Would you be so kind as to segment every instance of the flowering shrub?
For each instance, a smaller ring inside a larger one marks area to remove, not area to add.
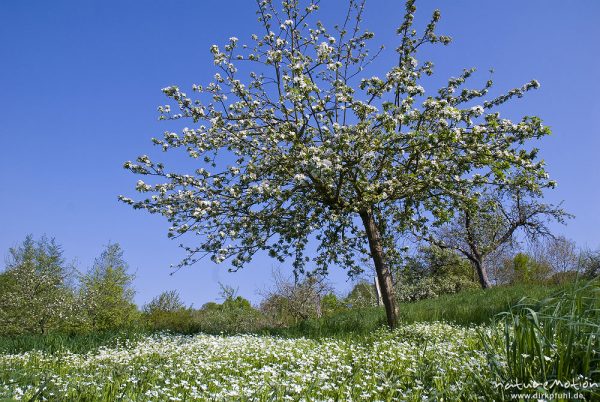
[[[397,296],[400,301],[416,301],[424,299],[429,299],[438,297],[444,294],[453,294],[468,289],[474,289],[478,288],[477,284],[471,280],[462,276],[449,276],[445,277],[425,277],[415,282],[407,284],[401,282],[397,287]]]
[[[28,399],[37,394],[39,399],[66,400],[248,400],[414,400],[433,399],[456,400],[473,399],[477,381],[486,375],[485,356],[481,350],[476,328],[467,328],[441,323],[407,325],[393,332],[383,330],[364,338],[348,340],[331,339],[311,340],[303,338],[287,339],[267,336],[241,335],[228,337],[203,335],[189,336],[157,335],[147,337],[137,342],[127,341],[112,348],[102,347],[86,354],[63,353],[52,355],[37,351],[0,356],[0,398]]]

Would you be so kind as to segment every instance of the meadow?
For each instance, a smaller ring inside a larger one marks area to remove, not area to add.
[[[381,326],[367,332],[368,327],[380,321],[377,311],[366,309],[359,315],[337,317],[338,325],[305,324],[304,329],[313,328],[312,336],[294,336],[294,329],[275,335],[271,333],[230,335],[147,333],[106,335],[102,337],[25,338],[21,343],[5,339],[0,342],[0,397],[9,400],[77,400],[81,401],[112,400],[184,401],[199,400],[290,400],[295,401],[332,400],[404,400],[512,400],[514,391],[503,389],[500,385],[558,380],[570,380],[571,384],[553,390],[580,393],[588,400],[598,398],[600,334],[598,282],[556,289],[548,288],[543,296],[515,301],[506,313],[494,314],[486,323],[468,323],[466,310],[478,311],[480,292],[471,292],[410,304],[413,310],[405,309],[405,319],[400,328],[390,331]],[[494,289],[498,307],[512,298],[513,289]],[[366,324],[354,332],[348,329],[361,317]],[[462,299],[462,308],[453,308],[448,303]],[[442,314],[445,305],[448,311],[455,311],[454,324],[450,313]],[[471,314],[471,321],[478,321],[482,316]],[[527,389],[525,393],[533,394],[537,389]]]

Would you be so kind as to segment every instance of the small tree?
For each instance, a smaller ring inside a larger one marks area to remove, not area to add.
[[[324,297],[331,292],[331,286],[327,282],[325,277],[318,275],[312,275],[302,278],[295,277],[294,280],[287,278],[279,272],[273,272],[274,286],[272,290],[266,293],[260,307],[262,311],[274,321],[280,324],[289,323],[288,321],[296,322],[312,318],[318,318],[322,316],[322,302]]]
[[[170,330],[182,333],[189,333],[195,331],[197,326],[194,320],[192,307],[187,308],[183,302],[178,292],[174,290],[170,291],[166,291],[162,293],[143,306],[144,318],[153,330]]]
[[[0,322],[2,322],[0,332],[9,333],[39,333],[44,334],[51,330],[67,327],[75,309],[74,297],[70,282],[73,274],[73,267],[65,263],[61,248],[54,239],[43,237],[38,241],[34,241],[32,236],[27,236],[21,245],[10,249],[5,272],[0,275],[0,286],[2,293],[0,300]]]
[[[151,314],[155,312],[175,312],[180,310],[185,309],[185,305],[181,299],[179,294],[175,289],[170,291],[166,291],[162,293],[158,296],[154,298],[148,303],[144,305],[143,310],[146,313]]]
[[[365,280],[359,280],[348,294],[345,299],[346,304],[351,308],[361,308],[375,306],[377,302],[376,297],[376,290],[374,285]]]
[[[172,172],[144,155],[124,166],[132,172],[161,179],[149,184],[139,179],[136,190],[153,196],[137,201],[121,196],[121,200],[137,208],[164,215],[172,223],[168,234],[173,237],[196,233],[202,238],[197,246],[184,246],[189,254],[180,265],[192,264],[207,255],[218,263],[230,258],[234,270],[244,266],[262,249],[281,261],[292,257],[295,270],[302,272],[306,264],[305,249],[311,238],[319,244],[312,260],[323,273],[331,264],[342,265],[352,273],[363,271],[360,256],[369,256],[375,267],[390,328],[396,325],[398,317],[390,261],[397,253],[393,235],[424,223],[415,218],[418,210],[440,221],[449,219],[452,200],[462,197],[465,190],[487,183],[502,184],[508,182],[507,170],[526,171],[531,180],[521,184],[532,189],[552,186],[535,154],[520,147],[526,141],[550,133],[538,117],[524,117],[518,124],[502,118],[492,109],[539,86],[534,80],[503,95],[483,101],[492,85],[491,79],[476,90],[463,87],[475,70],[466,70],[442,88],[427,95],[421,79],[434,73],[432,62],[417,62],[416,51],[427,44],[450,44],[450,38],[434,32],[441,13],[436,10],[421,35],[413,28],[415,1],[409,0],[398,32],[397,60],[381,78],[366,72],[380,51],[370,53],[367,46],[374,34],[361,28],[365,1],[349,0],[346,15],[330,32],[314,17],[319,1],[284,0],[279,7],[270,0],[256,0],[262,33],[252,36],[253,44],[247,47],[233,36],[223,48],[213,45],[211,51],[218,72],[207,86],[193,85],[198,97],[191,97],[174,85],[162,90],[176,104],[177,112],[171,114],[171,105],[160,106],[161,119],[191,119],[196,128],[185,128],[181,134],[166,131],[164,138],[152,140],[164,150],[181,148],[189,157],[206,162],[191,173]]]
[[[487,260],[491,255],[502,252],[502,248],[511,246],[518,230],[522,230],[528,238],[534,240],[545,237],[550,237],[551,233],[547,225],[548,220],[556,220],[562,223],[569,215],[560,208],[549,204],[542,203],[539,199],[541,195],[540,190],[527,190],[526,186],[520,184],[526,179],[522,177],[515,177],[513,185],[484,190],[478,202],[473,206],[464,205],[455,219],[449,224],[444,226],[433,235],[428,238],[430,242],[440,247],[455,250],[464,255],[472,264],[478,276],[480,284],[483,289],[489,288],[491,284],[488,275]],[[474,198],[464,197],[467,202]]]
[[[134,291],[131,287],[134,276],[128,273],[128,266],[123,257],[123,252],[118,242],[108,245],[94,262],[93,266],[89,272],[81,278],[81,297],[87,317],[93,330],[106,330],[131,326],[136,317],[137,309],[133,301]]]
[[[507,269],[512,273],[511,283],[539,283],[545,281],[549,276],[552,271],[551,266],[545,261],[539,261],[527,253],[519,252],[514,256],[512,260],[506,260]]]

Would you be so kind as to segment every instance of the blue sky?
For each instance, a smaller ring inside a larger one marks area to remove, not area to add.
[[[260,299],[259,291],[269,287],[271,270],[279,265],[263,256],[238,273],[231,273],[206,261],[170,276],[169,266],[178,262],[182,256],[176,242],[166,239],[167,222],[160,217],[137,211],[117,201],[118,194],[134,195],[133,188],[138,178],[122,169],[123,162],[142,154],[158,154],[149,139],[169,129],[169,123],[157,121],[156,107],[166,102],[160,88],[176,84],[190,92],[191,83],[206,83],[214,73],[209,47],[213,43],[224,44],[229,36],[237,36],[243,44],[257,28],[254,1],[181,0],[169,2],[127,1],[21,1],[0,2],[0,255],[7,255],[8,248],[22,241],[27,234],[54,236],[64,248],[66,257],[85,271],[108,242],[119,242],[132,269],[136,272],[136,300],[140,305],[165,290],[178,289],[186,302],[197,306],[219,297],[218,281],[239,288],[239,294],[255,302]],[[600,24],[600,2],[593,0],[567,2],[555,0],[453,1],[418,1],[417,23],[423,23],[435,7],[442,10],[438,32],[454,37],[453,45],[426,53],[436,63],[436,84],[460,73],[463,68],[478,67],[480,82],[486,80],[492,67],[497,90],[507,90],[536,78],[543,86],[503,110],[507,116],[539,115],[554,132],[538,146],[552,176],[560,186],[547,197],[552,202],[564,201],[564,207],[577,218],[555,230],[585,247],[600,247],[600,169],[598,160],[600,147]],[[383,43],[388,49],[379,60],[377,70],[392,64],[397,37],[393,34],[403,15],[403,1],[369,0],[364,26],[377,34],[373,45]],[[339,2],[325,1],[319,16],[327,22],[341,18]],[[351,285],[340,268],[330,275],[339,291],[346,291]]]

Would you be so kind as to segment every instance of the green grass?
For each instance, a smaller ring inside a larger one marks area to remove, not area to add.
[[[524,300],[499,316],[498,320],[501,330],[490,334],[481,334],[483,342],[486,347],[489,363],[497,382],[504,384],[524,384],[560,381],[564,383],[600,383],[600,280],[581,282],[566,286],[563,291],[538,301]],[[600,391],[597,387],[586,391],[585,395],[597,401],[600,396]],[[505,398],[501,388],[496,389],[497,393],[489,395],[493,399]],[[563,390],[558,386],[556,390]]]
[[[122,399],[167,400],[171,397],[206,400],[279,400],[284,398],[380,400],[470,400],[475,395],[488,400],[512,400],[511,391],[504,391],[495,385],[541,383],[554,380],[573,383],[600,382],[600,282],[594,281],[555,286],[527,285],[494,288],[486,291],[468,291],[435,299],[401,304],[402,323],[394,332],[385,330],[385,315],[382,308],[348,310],[319,320],[308,320],[291,328],[266,330],[264,334],[281,336],[237,335],[233,336],[145,334],[141,331],[117,332],[71,336],[55,334],[0,338],[0,397],[32,399],[40,397],[63,400],[109,400]],[[597,387],[583,390],[582,395],[591,400],[600,400]],[[524,388],[521,394],[532,394],[541,388]],[[543,392],[564,390],[544,387]]]
[[[121,341],[126,339],[135,340],[141,338],[145,332],[138,330],[128,330],[126,331],[114,331],[99,333],[77,334],[68,334],[52,333],[43,335],[41,334],[29,334],[14,336],[0,336],[0,354],[6,353],[14,354],[21,353],[33,350],[38,350],[50,353],[55,353],[61,351],[68,350],[74,353],[85,353],[101,346],[115,346]]]
[[[438,298],[399,304],[401,322],[406,323],[444,321],[462,325],[483,324],[488,323],[498,314],[509,309],[524,297],[542,299],[560,290],[561,286],[531,285],[500,286],[487,290],[471,290],[452,295],[442,296]],[[289,328],[267,328],[259,333],[290,337],[306,337],[310,338],[331,337],[347,339],[366,335],[384,326],[386,322],[384,309],[380,307],[347,310],[319,319],[307,320]],[[135,339],[147,332],[137,330],[72,335],[62,334],[8,336],[0,336],[0,353],[19,353],[31,350],[40,350],[51,352],[67,349],[75,353],[87,352],[100,346],[113,345],[120,339]]]
[[[401,303],[400,308],[401,320],[407,323],[429,321],[447,321],[462,325],[479,324],[486,324],[498,314],[506,311],[525,297],[532,299],[542,299],[560,290],[563,286],[551,285],[520,284],[518,285],[494,287],[487,290],[468,290],[452,295],[445,295],[435,299],[429,299],[411,303]]]
[[[485,324],[490,323],[496,315],[506,311],[525,297],[533,299],[542,299],[561,290],[564,286],[552,285],[521,284],[521,285],[495,287],[487,290],[468,290],[456,294],[442,296],[438,298],[399,304],[401,322],[406,323],[444,321],[462,325]],[[274,329],[266,331],[271,334],[293,337],[302,336],[316,338],[325,336],[346,338],[354,336],[367,334],[385,325],[386,321],[384,308],[380,307],[372,307],[345,311],[319,319],[306,320],[292,327],[283,329]]]

